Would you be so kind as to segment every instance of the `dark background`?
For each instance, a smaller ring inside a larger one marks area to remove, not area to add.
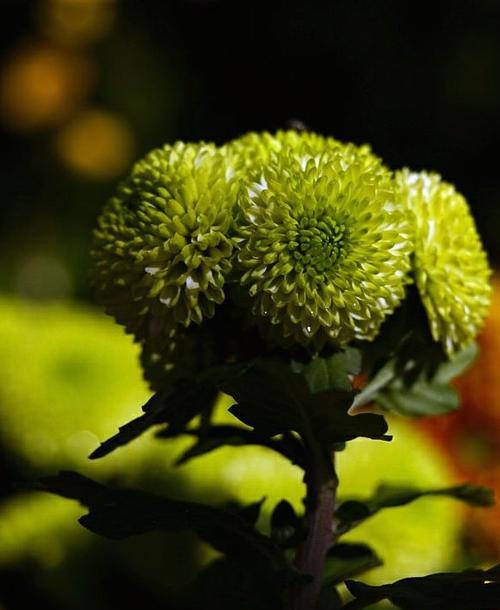
[[[104,179],[76,172],[55,155],[53,142],[58,132],[84,108],[99,107],[124,123],[135,141],[130,161],[152,147],[177,139],[225,141],[249,130],[273,130],[284,127],[291,118],[302,121],[312,130],[360,143],[367,142],[394,168],[433,169],[456,184],[469,200],[493,263],[500,258],[498,154],[500,139],[500,2],[489,0],[420,3],[395,1],[261,2],[201,0],[127,1],[114,4],[114,24],[104,36],[78,47],[92,63],[93,79],[85,98],[65,119],[32,128],[14,127],[7,111],[3,113],[1,137],[4,158],[0,168],[2,261],[0,287],[44,297],[48,290],[43,281],[18,283],[28,258],[47,252],[67,266],[71,280],[65,291],[88,298],[85,255],[90,231],[101,204],[112,191],[120,171]],[[45,2],[2,1],[1,52],[7,64],[23,45],[42,42],[65,49],[47,27],[41,27],[37,11]]]
[[[348,0],[320,2],[262,2],[202,0],[127,0],[119,3],[108,0],[1,0],[0,99],[0,292],[42,300],[61,298],[91,301],[87,278],[87,254],[91,231],[100,208],[132,162],[153,147],[177,140],[211,140],[221,143],[250,130],[276,130],[296,119],[319,133],[370,145],[391,167],[435,170],[459,188],[469,201],[493,265],[500,261],[500,183],[498,170],[500,143],[500,2],[496,0],[459,0],[428,3],[391,0]],[[114,551],[99,549],[102,575],[96,588],[104,609],[143,603],[145,608],[168,607],[143,581],[128,579],[114,565]],[[88,604],[67,591],[66,603],[49,596],[30,565],[0,573],[0,586],[9,610],[31,607],[86,608]],[[22,464],[6,454],[0,441],[0,499],[14,493],[11,483],[24,473]],[[91,27],[81,39],[70,32],[86,19],[88,5],[95,7],[95,32]],[[92,573],[94,559],[75,559],[66,571]],[[70,5],[67,29],[62,33],[51,12]],[[144,555],[161,553],[162,543],[148,540],[135,551]],[[48,111],[37,114],[52,86],[58,91],[52,110],[49,94]],[[178,551],[189,565],[189,545]],[[56,591],[66,575],[53,575]],[[57,57],[37,64],[37,58],[46,54]],[[26,61],[35,63],[36,69],[24,73]],[[97,112],[99,121],[85,121]],[[90,580],[79,583],[84,590]]]

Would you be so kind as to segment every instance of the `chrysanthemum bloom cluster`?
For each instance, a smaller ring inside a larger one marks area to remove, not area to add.
[[[366,146],[359,147],[315,134],[289,131],[274,134],[249,134],[220,148],[210,144],[176,144],[155,150],[138,162],[103,211],[95,234],[93,282],[108,312],[143,344],[144,361],[157,371],[170,370],[183,343],[186,328],[190,333],[215,315],[223,302],[246,323],[255,324],[267,340],[284,347],[303,345],[313,354],[327,345],[342,346],[353,340],[373,340],[383,322],[405,298],[405,286],[415,278],[428,314],[434,339],[441,342],[449,354],[472,340],[484,318],[489,298],[488,265],[464,199],[434,175],[400,172],[396,178]]]
[[[449,355],[471,342],[477,335],[487,314],[491,296],[491,287],[489,283],[490,268],[467,203],[464,198],[452,185],[442,181],[439,175],[425,172],[418,173],[402,170],[396,177],[406,203],[412,213],[415,236],[414,272],[416,284],[428,316],[433,338],[441,343]]]

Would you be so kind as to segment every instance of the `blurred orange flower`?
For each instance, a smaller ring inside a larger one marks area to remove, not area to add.
[[[496,492],[497,506],[490,509],[468,512],[466,539],[473,549],[487,558],[496,559],[500,558],[500,464],[500,371],[498,365],[500,357],[500,275],[493,279],[494,293],[489,317],[478,340],[481,349],[479,358],[467,373],[455,382],[463,402],[459,410],[446,416],[421,420],[424,427],[438,442],[445,452],[460,479],[464,479],[493,488]]]

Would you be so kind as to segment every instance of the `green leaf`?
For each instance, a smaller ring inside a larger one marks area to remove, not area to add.
[[[331,586],[339,584],[348,578],[361,574],[375,567],[382,565],[382,561],[370,547],[364,544],[346,543],[337,543],[329,550],[323,574],[323,581],[327,586]]]
[[[361,352],[357,349],[349,347],[326,358],[318,357],[306,364],[293,362],[293,371],[302,373],[306,379],[310,389],[313,393],[331,390],[339,390],[349,392],[352,388],[352,377],[360,372],[361,368]]]
[[[363,406],[373,401],[384,388],[388,387],[391,382],[395,379],[395,365],[393,360],[390,360],[382,367],[376,373],[356,396],[353,403],[353,408]]]
[[[440,489],[423,490],[412,487],[404,487],[388,484],[382,484],[375,491],[373,497],[367,500],[348,500],[341,503],[336,512],[336,516],[338,520],[338,532],[344,533],[381,510],[386,508],[404,506],[422,497],[429,496],[444,496],[454,498],[474,506],[491,507],[494,503],[494,492],[487,488],[467,484]]]
[[[271,437],[286,432],[295,431],[311,445],[318,442],[330,448],[333,444],[359,437],[363,437],[386,440],[387,424],[382,416],[368,413],[351,416],[348,412],[354,397],[354,392],[329,391],[312,393],[303,375],[293,372],[289,366],[277,361],[258,361],[239,376],[222,383],[220,388],[237,402],[229,409],[240,421],[249,426],[262,435]]]
[[[479,348],[477,343],[473,342],[456,354],[454,358],[443,363],[439,367],[433,380],[435,382],[444,384],[448,383],[466,371],[473,363],[477,358],[479,354]]]
[[[194,503],[174,500],[135,490],[109,488],[88,478],[73,472],[62,472],[58,475],[44,479],[41,484],[41,489],[69,498],[76,499],[89,509],[89,513],[78,519],[81,524],[94,533],[113,539],[120,539],[158,529],[173,530],[192,529],[204,540],[221,552],[235,557],[246,558],[250,556],[278,571],[288,570],[288,565],[281,551],[270,539],[259,532],[250,524],[246,518],[237,512]]]
[[[457,409],[459,405],[459,399],[457,391],[450,385],[431,383],[421,379],[417,380],[414,384],[409,387],[405,387],[401,379],[394,381],[388,388],[383,391],[379,392],[375,398],[375,402],[382,408],[402,415],[419,416],[441,415]]]
[[[440,573],[418,578],[407,578],[388,585],[378,586],[372,586],[349,580],[345,583],[349,591],[356,599],[344,606],[345,610],[363,608],[383,599],[387,599],[402,610],[498,610],[500,599],[500,564],[488,570],[468,570],[458,573]]]
[[[354,400],[355,407],[364,405],[372,401],[383,409],[405,415],[418,416],[440,415],[457,409],[459,405],[459,398],[457,392],[449,383],[466,369],[477,356],[478,350],[477,345],[472,343],[461,351],[451,360],[441,360],[436,356],[432,365],[427,371],[422,363],[408,354],[403,357],[401,353],[387,361],[375,374]]]
[[[127,444],[153,426],[160,424],[168,424],[169,431],[173,434],[183,431],[189,422],[195,417],[201,413],[212,408],[217,397],[219,384],[227,378],[238,375],[246,368],[246,364],[215,367],[208,369],[191,381],[182,380],[166,392],[160,392],[152,396],[142,408],[144,414],[119,428],[119,432],[115,435],[101,444],[89,457],[94,460],[103,457],[119,447]]]
[[[458,405],[457,393],[448,384],[466,369],[477,356],[477,346],[473,343],[462,350],[450,361],[440,344],[434,341],[430,332],[427,316],[416,287],[410,285],[404,304],[391,316],[387,319],[375,341],[363,344],[363,370],[368,373],[369,378],[367,384],[355,399],[354,406],[357,407],[373,402],[384,409],[407,415],[439,415],[456,409]]]

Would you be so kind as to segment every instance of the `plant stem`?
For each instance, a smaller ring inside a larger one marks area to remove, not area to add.
[[[337,481],[333,468],[328,470],[328,476],[315,476],[307,481],[308,491],[306,501],[306,507],[305,524],[308,529],[307,537],[297,550],[295,565],[298,571],[312,577],[311,582],[302,584],[291,592],[290,601],[290,610],[314,610],[317,604],[321,587],[321,577],[327,553],[334,541],[334,516],[336,499]]]

